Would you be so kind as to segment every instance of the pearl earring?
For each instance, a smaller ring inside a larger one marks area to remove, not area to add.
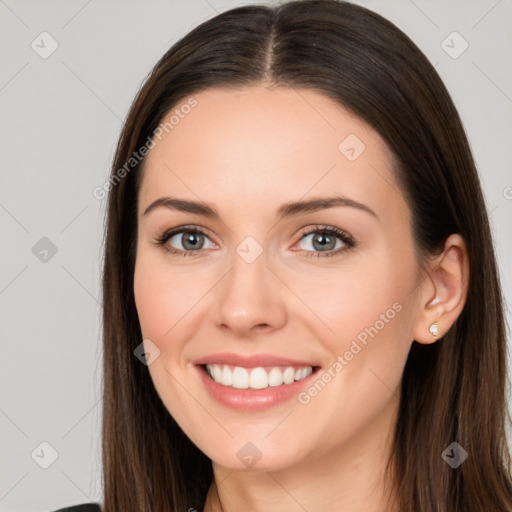
[[[438,337],[438,326],[437,322],[435,322],[430,326],[429,330],[432,335],[437,339]]]

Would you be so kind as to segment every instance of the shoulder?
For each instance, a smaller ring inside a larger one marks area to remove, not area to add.
[[[86,504],[82,504],[68,507],[59,509],[53,512],[101,512],[101,509],[99,504],[95,503],[90,503]]]

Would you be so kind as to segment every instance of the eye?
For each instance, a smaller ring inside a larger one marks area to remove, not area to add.
[[[348,250],[356,245],[354,238],[344,231],[332,226],[315,226],[315,228],[303,233],[299,242],[303,244],[304,249],[306,252],[305,256],[309,257],[313,256],[317,257],[332,256],[344,252]]]
[[[161,246],[166,252],[184,256],[188,256],[200,251],[202,249],[208,249],[215,245],[210,241],[211,246],[205,245],[205,240],[209,240],[206,234],[198,228],[193,227],[180,227],[165,232],[154,241],[157,246]]]
[[[356,245],[354,238],[344,231],[332,226],[319,225],[306,232],[302,232],[299,242],[304,244],[303,251],[305,256],[309,257],[313,256],[318,257],[332,256],[339,254],[348,250]],[[154,240],[155,244],[163,248],[166,252],[181,256],[190,256],[195,255],[203,249],[208,249],[216,246],[208,237],[204,231],[197,227],[186,226],[178,228],[174,228],[165,232]],[[209,241],[210,245],[205,245],[205,241]]]

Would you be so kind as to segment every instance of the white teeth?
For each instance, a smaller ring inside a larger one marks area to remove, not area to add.
[[[232,386],[235,388],[249,388],[249,376],[248,371],[241,367],[235,367],[232,373]]]
[[[249,387],[253,389],[263,389],[268,387],[268,375],[264,368],[258,367],[251,370],[249,378]]]
[[[215,381],[220,382],[222,379],[222,371],[220,367],[216,365],[211,368],[211,374]]]
[[[222,372],[222,378],[217,380],[216,381],[221,383],[226,386],[231,386],[232,384],[232,373],[229,367],[225,366]],[[218,365],[213,365],[216,366]]]
[[[212,364],[206,364],[207,373],[218,383],[240,389],[264,389],[270,386],[276,386],[290,384],[297,380],[301,380],[310,375],[313,371],[311,366],[295,368],[289,367],[273,367],[268,371],[262,367],[258,367],[250,369],[235,366]]]
[[[290,384],[293,382],[294,382],[295,373],[295,369],[291,367],[287,367],[283,374],[283,380],[285,384]]]
[[[283,377],[282,373],[279,368],[272,368],[272,369],[269,373],[268,378],[268,382],[270,386],[278,386],[282,384],[283,384]]]

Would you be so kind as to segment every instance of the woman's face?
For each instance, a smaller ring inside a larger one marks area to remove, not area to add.
[[[174,108],[175,118],[160,134],[148,155],[138,202],[138,232],[134,292],[146,350],[151,354],[148,368],[156,389],[168,411],[194,443],[215,462],[227,468],[277,470],[330,455],[361,451],[370,439],[380,441],[396,419],[400,381],[418,317],[421,274],[415,254],[408,207],[395,180],[390,152],[374,129],[325,96],[312,90],[257,86],[231,90],[215,88],[198,93]],[[209,367],[218,383],[205,372],[204,363],[217,364]],[[315,201],[342,198],[329,206]],[[202,210],[188,203],[208,205]]]

